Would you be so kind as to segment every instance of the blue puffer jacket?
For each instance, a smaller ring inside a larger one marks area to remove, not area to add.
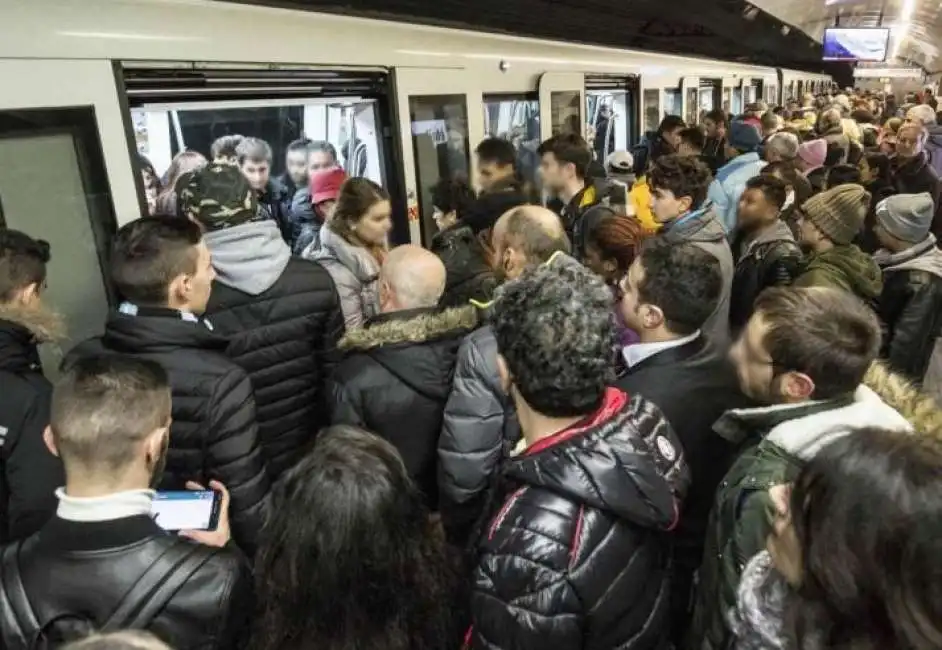
[[[759,174],[767,163],[760,158],[758,153],[753,152],[738,156],[719,169],[709,189],[708,197],[713,204],[715,212],[728,234],[736,226],[738,203],[748,181]]]

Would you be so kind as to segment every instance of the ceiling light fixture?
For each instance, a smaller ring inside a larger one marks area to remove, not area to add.
[[[901,46],[908,34],[911,21],[915,8],[916,0],[904,0],[899,16],[896,23],[892,28],[892,32],[894,41],[893,52],[893,58],[898,57]]]

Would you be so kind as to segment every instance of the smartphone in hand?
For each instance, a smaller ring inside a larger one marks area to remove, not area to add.
[[[175,532],[183,530],[212,531],[216,529],[218,525],[222,501],[220,493],[214,490],[196,490],[192,491],[158,491],[152,503],[151,515],[157,525],[165,530]]]

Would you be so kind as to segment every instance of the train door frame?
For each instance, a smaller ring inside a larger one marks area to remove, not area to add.
[[[131,60],[113,62],[113,72],[120,105],[127,150],[131,156],[136,188],[141,205],[146,207],[137,159],[132,110],[153,106],[219,104],[224,108],[241,103],[254,106],[279,105],[310,102],[321,103],[324,99],[365,100],[375,103],[375,122],[376,154],[380,161],[379,169],[385,189],[389,192],[393,209],[393,230],[390,239],[396,243],[407,241],[407,218],[395,137],[395,116],[391,99],[393,89],[389,68],[354,66],[343,67],[300,64],[223,63],[199,61]]]
[[[630,150],[641,137],[643,117],[642,113],[642,87],[640,75],[586,74],[584,79],[586,98],[594,91],[610,91],[614,93],[625,93],[627,98],[626,105],[630,112],[626,125],[626,131],[624,141],[620,142],[616,133],[614,151],[622,150]]]
[[[393,86],[397,110],[396,124],[400,137],[401,162],[408,217],[408,231],[412,243],[428,246],[431,242],[428,233],[434,232],[433,209],[428,200],[423,200],[419,171],[416,164],[417,156],[412,138],[411,101],[412,97],[463,97],[467,127],[469,179],[473,184],[476,172],[471,151],[485,136],[485,127],[482,107],[484,94],[479,81],[474,75],[463,69],[421,68],[406,68],[398,67],[393,69]]]
[[[682,108],[681,115],[684,120],[689,126],[693,126],[699,122],[699,90],[700,76],[688,76],[681,79],[681,104]],[[696,99],[692,108],[690,100],[692,94]],[[694,112],[691,114],[691,108]],[[690,118],[693,114],[693,119]]]
[[[54,148],[68,157],[55,162],[74,163],[75,175],[69,182],[76,192],[74,208],[61,213],[57,203],[74,200],[48,187],[48,179],[35,195],[35,200],[54,210],[26,224],[10,218],[27,213],[16,211],[15,201],[5,201],[5,226],[22,229],[32,236],[48,240],[51,246],[50,286],[45,299],[70,322],[68,337],[55,347],[41,346],[40,353],[48,373],[54,379],[63,349],[99,332],[103,315],[116,301],[107,267],[112,238],[119,224],[138,218],[141,214],[129,154],[127,150],[111,63],[103,60],[1,59],[0,64],[0,83],[17,91],[4,94],[0,100],[0,138],[14,145],[19,141],[27,146]],[[87,223],[75,223],[59,228],[58,224],[75,220],[88,218]],[[47,170],[53,166],[31,160]],[[14,163],[15,168],[23,169],[23,163]],[[56,178],[65,189],[65,180]]]
[[[585,138],[586,123],[585,74],[580,72],[557,72],[545,72],[539,77],[538,92],[540,103],[540,125],[541,139],[545,141],[554,135],[553,95],[565,93],[577,93],[576,116],[579,127],[577,133]],[[572,118],[571,114],[566,119]]]

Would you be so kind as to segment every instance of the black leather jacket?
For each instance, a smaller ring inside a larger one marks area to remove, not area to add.
[[[942,252],[935,246],[935,238],[931,236],[926,241],[907,250],[889,257],[885,251],[880,251],[874,256],[884,273],[884,286],[878,305],[878,314],[884,329],[883,345],[881,356],[886,359],[893,370],[916,382],[922,382],[928,368],[937,339],[942,335]]]
[[[21,602],[22,595],[13,592],[18,586],[8,572],[4,572],[0,624],[3,650],[30,650],[41,625],[48,640],[70,639],[89,626],[99,630],[149,567],[171,546],[178,543],[176,536],[165,533],[146,515],[102,522],[73,522],[54,517],[40,532],[24,541],[15,557],[26,598],[37,620],[28,623],[13,615],[8,598]],[[242,645],[253,603],[251,571],[237,550],[201,547],[197,550],[198,566],[145,628],[177,650],[229,650]]]
[[[787,224],[779,220],[774,228],[758,235],[754,240],[747,242],[743,233],[738,234],[732,245],[733,256],[736,261],[730,304],[730,330],[735,334],[745,326],[751,316],[756,298],[766,288],[774,286],[788,286],[800,272],[802,255]]]

